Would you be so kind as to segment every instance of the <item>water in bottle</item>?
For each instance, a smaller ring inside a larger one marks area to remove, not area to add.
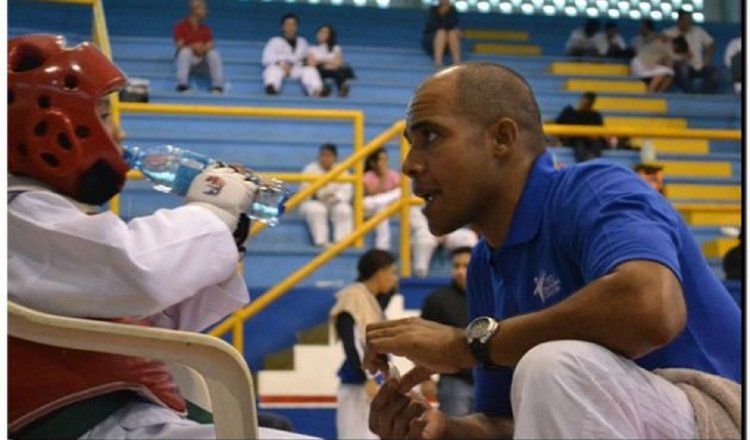
[[[151,182],[157,191],[168,192],[182,196],[186,195],[192,181],[209,165],[217,161],[209,157],[195,152],[170,145],[161,145],[149,147],[125,147],[125,160],[131,168],[141,171],[146,178]],[[258,187],[252,204],[247,213],[250,218],[272,226],[276,225],[285,208],[285,203],[289,197],[289,192],[285,190],[283,183],[277,179],[265,179],[245,167],[238,170],[245,175],[246,179],[255,183]]]

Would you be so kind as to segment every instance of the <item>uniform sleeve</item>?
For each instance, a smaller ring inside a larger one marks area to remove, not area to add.
[[[343,202],[351,202],[353,195],[353,185],[348,183],[338,183],[336,188],[336,195],[337,199]],[[344,172],[339,176],[350,176],[349,172]]]
[[[281,58],[279,54],[278,43],[277,36],[269,40],[265,46],[263,50],[262,57],[262,66],[268,66],[277,63]]]
[[[163,325],[189,329],[201,328],[229,313],[248,301],[247,287],[236,272],[238,253],[231,233],[217,217],[201,207],[187,206],[169,210],[162,209],[149,216],[137,218],[127,224],[110,211],[95,215],[83,214],[66,200],[52,193],[35,192],[23,194],[13,201],[8,211],[9,245],[8,288],[12,299],[35,309],[62,315],[95,318],[131,317],[140,318],[158,315]]]
[[[363,370],[361,363],[361,355],[357,348],[355,332],[355,323],[351,314],[343,312],[336,316],[335,324],[337,333],[342,342],[347,360],[348,362],[359,370]]]
[[[681,245],[679,235],[681,219],[663,196],[651,188],[634,173],[626,168],[597,164],[582,168],[574,175],[569,175],[558,190],[565,195],[556,202],[564,205],[556,207],[555,212],[570,213],[558,219],[557,230],[561,249],[570,255],[580,269],[585,284],[610,273],[617,265],[634,260],[648,260],[663,264],[674,272],[678,279],[682,280],[678,256]]]

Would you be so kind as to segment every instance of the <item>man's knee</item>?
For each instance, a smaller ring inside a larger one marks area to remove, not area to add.
[[[303,214],[307,217],[316,218],[320,217],[325,218],[327,212],[325,207],[322,203],[312,200],[305,203],[302,210]]]
[[[332,207],[332,215],[333,219],[338,220],[347,220],[352,218],[353,212],[351,205],[347,203],[338,203]]]

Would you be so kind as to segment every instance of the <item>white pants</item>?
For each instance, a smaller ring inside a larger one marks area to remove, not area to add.
[[[179,85],[189,85],[189,73],[194,68],[208,68],[213,87],[223,87],[224,83],[222,62],[218,52],[214,49],[209,50],[207,54],[203,57],[195,56],[189,47],[183,47],[178,52],[175,61],[177,73],[177,81]]]
[[[336,416],[337,438],[341,440],[346,439],[359,439],[363,440],[378,439],[378,437],[369,430],[369,420],[370,402],[364,385],[360,385],[340,384],[337,394],[337,409]]]
[[[476,233],[467,228],[461,228],[442,237],[436,237],[430,232],[427,220],[422,212],[420,207],[412,207],[410,210],[410,221],[412,232],[413,266],[415,276],[424,277],[429,273],[429,265],[435,250],[442,240],[446,249],[451,250],[461,247],[473,247],[478,241],[478,237]]]
[[[151,403],[141,402],[134,402],[126,405],[79,438],[84,439],[216,439],[214,424],[200,424],[194,421],[183,418],[170,410]],[[275,429],[259,427],[259,439],[317,439],[314,437]]]
[[[381,211],[396,200],[402,195],[399,187],[390,191],[370,196],[364,197],[363,204],[365,215],[369,217],[374,215]],[[390,250],[391,246],[390,227],[390,222],[387,218],[375,227],[375,239],[374,248],[385,250]]]
[[[306,200],[300,207],[300,211],[304,216],[313,239],[313,243],[317,246],[321,246],[329,243],[329,227],[328,222],[330,218],[333,228],[333,241],[337,242],[341,240],[352,232],[353,222],[352,206],[348,203],[344,202],[339,202],[332,205],[328,205],[318,200]]]
[[[300,81],[305,90],[308,95],[317,95],[323,90],[323,83],[317,68],[310,66],[295,65],[290,69],[289,77]],[[263,74],[263,80],[264,86],[272,85],[277,92],[280,92],[285,75],[283,67],[275,64],[271,64],[264,69]]]
[[[516,366],[511,392],[515,427],[514,438],[599,439],[625,438],[630,439],[693,439],[696,434],[693,410],[684,392],[666,380],[638,366],[634,362],[593,343],[578,341],[556,341],[541,344],[526,353]]]

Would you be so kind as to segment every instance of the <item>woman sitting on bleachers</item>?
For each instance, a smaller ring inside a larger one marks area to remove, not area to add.
[[[350,85],[349,80],[355,78],[353,71],[349,65],[344,62],[342,48],[338,43],[335,29],[331,25],[325,24],[318,28],[316,35],[317,46],[308,47],[307,65],[316,67],[323,81],[330,79],[335,81],[338,91],[339,96],[344,97],[348,96],[350,89]]]
[[[632,75],[646,82],[648,93],[654,93],[665,92],[671,86],[674,75],[673,63],[674,63],[676,56],[673,49],[671,40],[663,34],[652,33],[649,38],[645,39],[638,49],[636,55],[631,61],[630,66]]]

